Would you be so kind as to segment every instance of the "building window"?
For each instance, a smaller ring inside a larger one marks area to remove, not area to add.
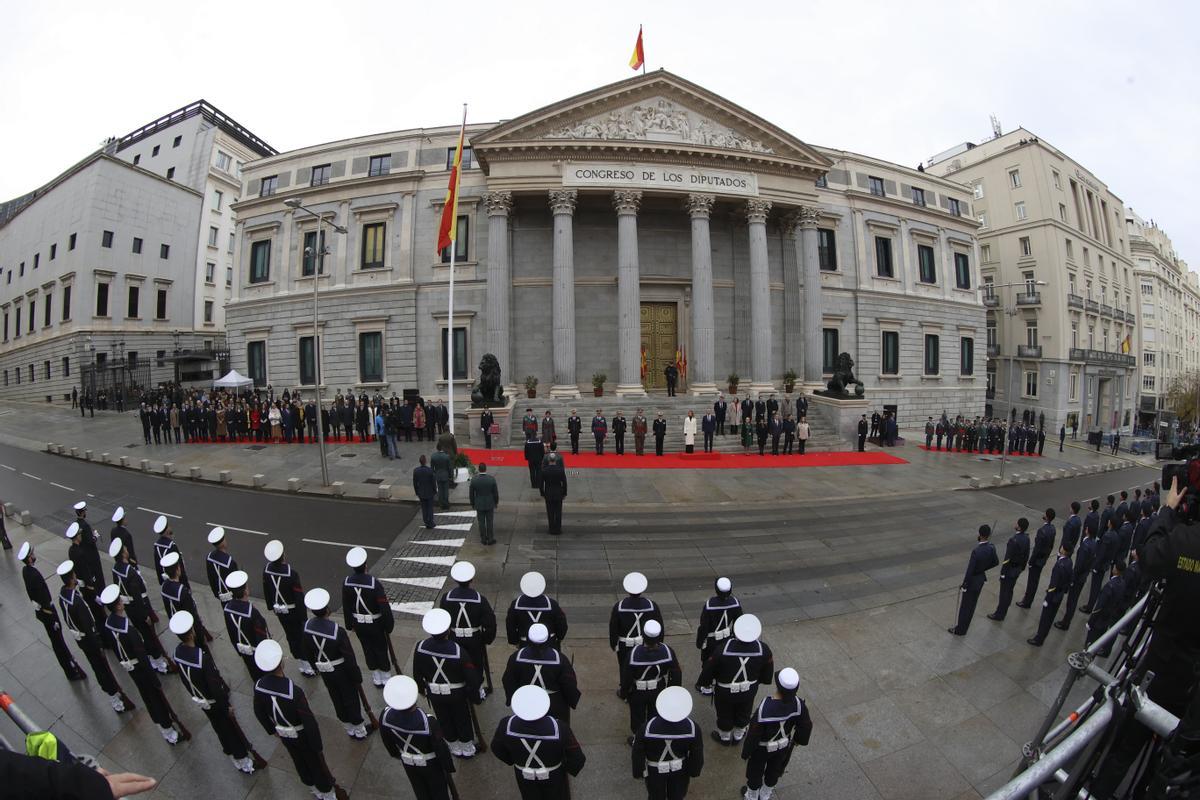
[[[141,254],[143,247],[143,239],[138,237],[134,237],[132,241],[132,253],[137,254]]]
[[[273,175],[262,178],[260,189],[260,197],[267,197],[275,194],[277,190],[278,175]]]
[[[468,378],[467,355],[467,329],[463,327],[455,327],[453,331],[453,380],[464,380]],[[441,334],[441,361],[440,372],[444,381],[447,377],[447,359],[448,329],[442,327]]]
[[[1030,347],[1035,347],[1039,345],[1038,327],[1038,323],[1036,319],[1027,319],[1025,323],[1026,325],[1026,344]]]
[[[253,243],[251,247],[250,272],[249,283],[261,283],[269,280],[270,258],[271,240],[261,240]]]
[[[62,313],[61,321],[69,321],[71,313],[71,286],[63,286]]]
[[[816,179],[815,184],[816,188],[827,188],[828,185],[827,180],[827,175],[823,174]]]
[[[49,380],[51,377],[51,368],[49,359],[43,362],[43,376],[45,380]]]
[[[101,317],[108,317],[108,297],[109,285],[106,283],[101,283],[97,285],[96,304],[96,316]]]
[[[981,245],[980,249],[981,259],[981,263],[989,263],[991,260],[991,254],[990,245]]]
[[[135,319],[139,316],[138,311],[139,287],[135,286],[128,286],[127,318]]]
[[[169,167],[166,173],[166,178],[172,181],[175,173],[175,167]]]
[[[165,320],[167,317],[167,289],[159,288],[156,293],[156,314],[155,318],[158,320]]]
[[[1055,189],[1061,189],[1061,177],[1059,172],[1055,170],[1052,170],[1052,181]]]
[[[887,375],[899,375],[899,331],[881,331],[881,373]]]
[[[936,283],[936,271],[934,253],[933,247],[926,245],[918,245],[917,247],[919,274],[919,282],[930,284]]]
[[[229,172],[231,167],[232,159],[230,155],[218,149],[216,159],[216,166],[223,171]]]
[[[331,172],[331,164],[325,164],[312,167],[310,186],[315,187],[328,184]]]
[[[106,230],[102,232],[102,247],[107,248],[111,248],[113,243],[114,233]]]
[[[36,310],[36,301],[30,300],[29,305],[28,326],[28,330],[31,334],[35,330]]]
[[[974,342],[972,337],[960,337],[960,374],[964,376],[969,376],[973,375],[974,348]]]
[[[1065,239],[1065,246],[1066,256],[1069,260],[1074,258],[1073,251],[1073,242],[1069,239]]]
[[[216,264],[213,262],[207,262],[205,272],[205,283],[211,285],[215,283],[215,274]]]
[[[1156,354],[1153,352],[1143,352],[1143,367],[1154,367],[1156,359]]]
[[[38,269],[40,262],[40,253],[35,253],[33,260],[33,268],[34,270]]]
[[[226,287],[232,287],[233,283],[233,270],[232,266],[227,266],[226,269],[225,283]]]
[[[959,289],[971,289],[971,273],[969,259],[966,253],[955,253],[954,256],[956,287]]]
[[[178,148],[182,141],[182,135],[178,135],[174,137],[172,148]]]
[[[159,145],[155,145],[152,150],[152,157],[156,157],[159,153],[160,151],[160,147]]]
[[[44,316],[43,327],[49,327],[52,323],[52,295],[49,294],[45,295],[43,308],[44,312]]]
[[[978,215],[977,220],[980,228],[987,228],[987,221],[986,214],[982,213]]]
[[[1148,297],[1153,295],[1153,284],[1144,281],[1141,285],[1141,294]]]
[[[832,373],[836,367],[837,356],[839,355],[839,330],[835,328],[822,328],[823,354],[823,364],[822,369],[824,373]]]
[[[217,210],[218,211],[222,209],[223,197],[223,192],[219,190],[214,190],[212,205],[213,210]]]
[[[1021,257],[1027,257],[1032,255],[1031,242],[1029,237],[1020,237],[1019,242]]]
[[[324,274],[324,266],[326,231],[320,231],[320,245],[317,244],[317,230],[311,230],[304,233],[304,241],[302,263],[302,276],[312,276],[315,258],[320,254],[319,270],[320,274]]]
[[[1024,371],[1024,397],[1031,398],[1037,398],[1038,394],[1038,371]]]
[[[961,216],[961,205],[959,200],[954,198],[948,198],[948,212],[953,216],[957,217]]]
[[[7,342],[9,339],[9,314],[6,310],[3,315],[3,341]]]
[[[133,165],[137,166],[140,162],[140,154],[136,154],[138,155],[135,155],[133,161]]]
[[[168,244],[160,244],[160,259],[169,259],[170,247]]]
[[[886,196],[885,191],[884,182],[882,178],[872,176],[868,176],[869,190],[870,194],[882,197]]]
[[[204,323],[209,324],[213,323],[214,307],[214,302],[211,300],[204,300]]]
[[[833,229],[819,228],[817,232],[819,269],[825,271],[836,271],[838,266],[837,260],[836,241],[835,231]]]
[[[216,248],[218,245],[219,229],[214,226],[210,226],[208,238],[208,246]]]
[[[912,189],[912,199],[915,205],[921,206],[923,207],[927,205],[924,190],[920,188],[914,187]]]
[[[359,353],[359,379],[361,383],[379,383],[383,381],[383,362],[382,331],[358,333]]]
[[[19,266],[19,270],[18,272],[19,276],[23,276],[25,271],[25,262],[20,262]]]
[[[69,357],[65,356],[61,358],[62,377],[70,377],[70,361]]]
[[[1143,376],[1143,389],[1147,391],[1155,391],[1156,381],[1155,376],[1146,375],[1148,376]]]
[[[1083,261],[1086,266],[1090,266],[1090,255],[1089,248],[1083,247],[1082,249]]]
[[[370,157],[369,162],[368,176],[379,176],[389,174],[390,170],[390,154],[384,154]]]
[[[20,338],[21,334],[22,320],[22,308],[18,305],[15,309],[15,315],[14,338]]]
[[[49,260],[55,260],[56,254],[57,244],[51,244],[49,251]]]
[[[1071,372],[1069,375],[1069,401],[1073,402],[1077,401],[1078,393],[1078,380],[1079,376],[1077,372]]]
[[[161,349],[156,351],[156,366],[164,366],[164,360],[166,356],[166,351]]]
[[[473,153],[473,149],[469,146],[464,146],[463,150],[461,166],[463,170],[473,169],[476,165]],[[452,168],[457,147],[447,147],[446,168],[448,170]]]
[[[1023,221],[1027,219],[1027,214],[1026,207],[1024,202],[1018,202],[1014,204],[1016,219],[1019,221]]]
[[[1009,171],[1010,184],[1012,188],[1021,188],[1021,179],[1019,169],[1014,169]]]
[[[1073,321],[1071,324],[1071,348],[1078,348],[1079,344],[1078,339],[1079,334],[1078,327],[1078,322]]]
[[[1067,212],[1066,205],[1060,203],[1058,206],[1060,219],[1063,223],[1067,222]]]
[[[266,386],[266,341],[251,341],[247,343],[247,354],[248,376],[257,388]]]
[[[363,225],[362,231],[363,239],[362,243],[361,268],[366,269],[383,268],[384,260],[386,233],[386,223],[380,222]]]
[[[468,260],[469,246],[469,226],[470,218],[466,215],[459,215],[457,218],[457,227],[456,238],[454,242],[455,250],[455,262],[461,262]],[[442,250],[441,257],[441,263],[450,263],[450,248],[447,247]]]
[[[300,384],[305,385],[315,385],[317,381],[318,367],[314,352],[314,338],[310,335],[299,337],[299,362]]]
[[[894,273],[892,258],[892,247],[891,239],[886,237],[875,237],[875,245],[877,268],[877,277],[894,278]]]
[[[35,369],[32,363],[28,365],[28,379],[29,383],[35,383]]]
[[[984,187],[982,181],[979,181],[973,184],[973,196],[976,200],[984,198]]]
[[[939,335],[927,334],[924,337],[924,361],[923,370],[925,375],[930,376],[935,376],[939,374]]]
[[[1021,274],[1025,284],[1025,292],[1028,294],[1034,294],[1037,290],[1037,283],[1035,277],[1035,273],[1031,271],[1026,271]]]

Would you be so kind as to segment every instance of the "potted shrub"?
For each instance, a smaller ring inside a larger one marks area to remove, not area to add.
[[[731,373],[727,378],[728,392],[731,396],[737,393],[740,380],[740,376],[735,373]]]
[[[528,398],[535,398],[538,384],[539,383],[538,378],[532,375],[527,375],[524,379],[524,386],[526,390]]]
[[[476,473],[476,468],[464,451],[458,451],[453,459],[452,464],[455,471],[454,478],[455,484],[467,483]]]
[[[595,373],[592,377],[592,381],[594,392],[594,396],[599,397],[603,396],[603,386],[607,379],[607,375],[603,373]]]
[[[789,369],[783,376],[783,385],[785,393],[793,393],[798,376],[793,369]]]

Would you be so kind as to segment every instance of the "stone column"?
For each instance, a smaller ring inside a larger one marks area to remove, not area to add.
[[[484,203],[488,216],[487,285],[486,305],[487,317],[486,349],[497,357],[503,377],[507,378],[506,386],[516,384],[515,366],[511,358],[510,339],[510,318],[511,272],[509,262],[508,233],[508,220],[512,205],[512,194],[508,191],[493,191],[484,196]]]
[[[766,236],[766,220],[771,208],[771,202],[759,199],[747,200],[745,211],[747,217],[750,258],[751,335],[751,376],[750,391],[755,394],[774,392],[770,373],[772,341],[767,241]]]
[[[613,202],[617,213],[618,241],[618,351],[619,357],[617,395],[623,397],[637,397],[646,395],[640,376],[640,348],[641,336],[640,301],[640,273],[637,234],[637,215],[643,192],[635,190],[618,190],[613,192]]]
[[[553,249],[553,378],[550,393],[553,398],[575,398],[580,396],[576,376],[574,273],[573,254],[573,214],[577,200],[577,191],[572,189],[550,190],[549,196],[554,218]]]
[[[695,396],[714,395],[719,394],[714,375],[715,345],[715,324],[712,279],[712,261],[709,220],[715,197],[708,194],[689,194],[685,202],[685,206],[691,218],[692,280],[692,337],[689,367],[694,377],[689,383],[690,393]]]
[[[804,282],[803,317],[804,345],[803,383],[810,391],[823,388],[822,288],[819,261],[817,224],[819,220],[818,209],[811,207],[801,207],[796,215],[796,231],[795,240],[797,265],[802,273]]]

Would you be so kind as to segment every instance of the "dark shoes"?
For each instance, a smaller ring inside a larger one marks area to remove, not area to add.
[[[1031,604],[1024,603],[1023,601],[1019,601],[1014,604],[1018,607],[1027,610],[1031,608]]]
[[[1080,608],[1079,611],[1084,614],[1089,614],[1092,612],[1092,608],[1090,607],[1085,606]]]
[[[1043,642],[1035,637],[1027,640],[1027,644],[1037,647],[1041,647]]]
[[[947,629],[948,634],[949,633],[956,636],[964,636],[966,633],[959,633],[956,627],[951,627]]]
[[[1069,629],[1069,624],[1064,624],[1062,621],[1054,623],[1054,627],[1065,631]]]
[[[987,615],[987,618],[994,621],[1003,621],[1005,617],[992,613]]]

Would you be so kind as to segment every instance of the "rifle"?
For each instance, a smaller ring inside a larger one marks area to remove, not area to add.
[[[347,800],[348,796],[343,788],[338,785],[333,777],[331,772],[328,767],[323,750],[314,753],[310,751],[309,755],[313,756],[319,763],[325,774],[329,776],[334,785],[333,790],[337,800]]]
[[[404,675],[399,665],[397,657],[394,648],[394,646],[389,633],[387,636],[387,642],[390,659],[395,673],[397,675]]]
[[[180,739],[184,741],[188,741],[192,738],[190,732],[179,718],[167,699],[160,685],[158,691],[161,701],[167,710],[172,721],[178,729],[179,733]]]
[[[452,800],[461,800],[460,796],[454,781],[452,773],[446,771],[442,773],[445,777]]]
[[[479,723],[474,703],[468,697],[467,701],[469,709],[473,728],[478,741],[477,748],[480,753],[488,753],[488,748]]]
[[[378,721],[373,712],[366,696],[361,681],[357,685],[359,696],[364,710],[370,723],[370,729],[375,730],[379,728]]]
[[[488,654],[488,649],[486,644],[482,644],[482,663],[486,679],[486,687],[488,695],[494,694],[494,690]]]

